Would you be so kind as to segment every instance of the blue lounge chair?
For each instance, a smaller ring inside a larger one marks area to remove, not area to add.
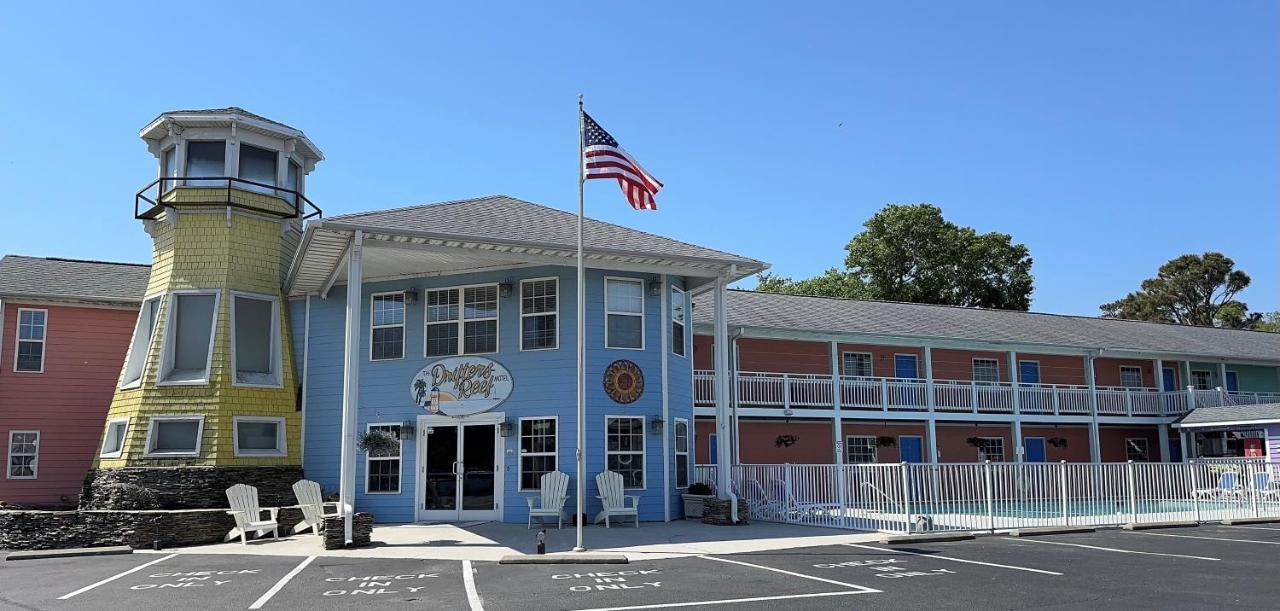
[[[1237,473],[1233,471],[1225,471],[1220,474],[1218,485],[1213,488],[1199,489],[1193,491],[1193,496],[1200,499],[1223,500],[1238,496],[1241,490]]]

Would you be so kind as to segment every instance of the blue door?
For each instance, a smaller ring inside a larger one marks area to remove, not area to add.
[[[1042,437],[1024,437],[1025,454],[1024,458],[1025,462],[1034,463],[1045,462],[1046,458],[1045,439]]]
[[[1225,387],[1228,392],[1239,392],[1238,376],[1236,371],[1226,371]]]
[[[1175,369],[1168,367],[1162,368],[1163,388],[1164,391],[1172,391],[1177,390],[1176,383],[1176,378]]]
[[[900,461],[911,463],[919,463],[923,462],[923,440],[921,436],[909,436],[905,435],[899,437],[898,445],[899,447]]]
[[[708,445],[709,451],[708,464],[716,464],[718,452],[717,434],[708,434]]]
[[[895,377],[913,379],[918,378],[918,360],[916,355],[910,354],[897,354],[895,357]]]
[[[1019,364],[1019,382],[1026,384],[1036,384],[1040,383],[1040,372],[1039,363],[1035,361],[1021,361]]]

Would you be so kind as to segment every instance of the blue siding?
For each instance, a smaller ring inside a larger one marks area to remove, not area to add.
[[[372,362],[368,359],[370,294],[416,287],[421,295],[425,289],[504,281],[513,283],[513,295],[499,300],[499,353],[486,356],[509,368],[514,380],[513,393],[498,409],[514,424],[522,417],[555,416],[559,418],[558,468],[575,478],[575,341],[576,321],[575,270],[570,267],[543,267],[364,284],[362,310],[359,431],[371,423],[413,421],[424,412],[410,401],[409,382],[420,369],[436,359],[424,357],[424,299],[406,308],[405,359]],[[662,410],[661,350],[662,336],[671,332],[661,324],[661,297],[646,295],[645,350],[606,349],[604,345],[603,280],[606,275],[653,280],[655,276],[588,270],[587,287],[587,513],[592,516],[600,508],[593,476],[604,469],[605,415],[644,416],[646,424],[646,489],[629,493],[640,495],[642,520],[662,520],[662,436],[650,433],[650,423]],[[308,380],[305,469],[308,476],[329,490],[338,489],[345,287],[335,287],[326,299],[312,297]],[[559,277],[559,348],[552,350],[524,352],[519,351],[519,281],[526,278]],[[361,510],[373,512],[378,522],[408,522],[415,518],[416,442],[404,440],[400,494],[364,494],[364,456],[358,455],[356,504]],[[670,418],[662,433],[673,435],[675,418],[692,419],[692,324],[686,328],[686,358],[670,354],[668,383]],[[619,405],[608,398],[603,389],[603,372],[617,358],[634,361],[645,374],[645,393],[633,404]],[[505,439],[503,516],[505,521],[524,522],[527,508],[518,489],[518,432]],[[295,308],[295,337],[301,338],[301,301],[290,305]],[[678,493],[673,490],[672,508],[677,507]],[[672,280],[678,287],[684,283],[677,277]],[[569,498],[569,515],[575,500]]]

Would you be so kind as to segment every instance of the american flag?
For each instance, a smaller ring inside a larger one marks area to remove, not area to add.
[[[616,140],[583,111],[583,149],[584,179],[615,178],[632,207],[638,210],[657,210],[654,195],[664,186],[644,170],[637,161],[621,148]]]

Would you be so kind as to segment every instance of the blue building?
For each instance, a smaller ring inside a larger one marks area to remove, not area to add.
[[[333,217],[308,226],[286,280],[298,370],[302,379],[303,459],[306,475],[382,522],[488,519],[523,523],[528,515],[524,497],[537,492],[540,475],[557,469],[576,479],[576,215],[504,196],[481,198]],[[726,284],[764,269],[762,262],[588,219],[584,231],[586,271],[586,513],[592,517],[599,509],[594,477],[606,469],[623,474],[629,494],[639,495],[641,520],[679,518],[679,492],[689,484],[693,466],[693,358],[691,293],[724,290]],[[355,421],[348,431],[386,430],[400,439],[399,451],[369,456],[343,444],[344,413]],[[565,515],[572,515],[574,482]]]

